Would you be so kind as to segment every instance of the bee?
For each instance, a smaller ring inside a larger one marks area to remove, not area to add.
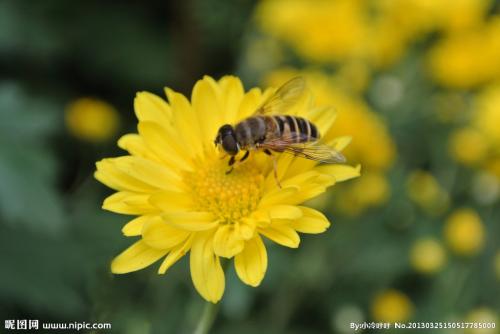
[[[276,156],[272,153],[289,153],[299,157],[329,164],[336,163],[343,163],[347,160],[341,153],[329,146],[319,143],[320,134],[316,126],[305,118],[285,114],[299,99],[305,88],[305,80],[301,77],[295,77],[283,85],[272,95],[249,117],[234,125],[227,124],[220,126],[214,143],[230,156],[228,164],[230,168],[225,174],[229,174],[233,169],[236,160],[236,156],[241,150],[245,152],[239,163],[247,159],[251,151],[262,151],[273,158],[274,174],[277,184],[281,187],[277,174],[277,163]]]

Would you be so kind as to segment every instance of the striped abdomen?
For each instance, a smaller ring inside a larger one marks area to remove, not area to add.
[[[266,139],[275,138],[287,138],[294,137],[297,143],[304,142],[315,141],[319,139],[320,135],[315,125],[304,118],[287,115],[262,116],[260,115],[252,117],[246,119],[235,126],[235,130],[237,141],[242,148],[252,147],[259,143],[263,143]]]

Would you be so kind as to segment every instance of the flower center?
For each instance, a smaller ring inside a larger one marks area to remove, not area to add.
[[[256,209],[261,195],[261,190],[264,177],[262,173],[256,165],[250,160],[246,161],[233,169],[231,173],[225,174],[229,169],[226,158],[222,160],[218,158],[216,160],[206,163],[204,167],[194,172],[187,174],[184,181],[190,186],[195,204],[198,210],[212,212],[219,220],[222,224],[231,224],[248,215]]]

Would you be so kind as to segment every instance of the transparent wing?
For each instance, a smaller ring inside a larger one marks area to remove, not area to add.
[[[266,141],[258,146],[263,149],[265,149],[292,154],[303,158],[329,164],[340,163],[345,163],[346,161],[345,157],[338,151],[327,145],[322,144],[318,142],[309,142],[297,143],[298,139],[303,139],[304,135],[299,134],[295,134],[284,138],[274,138]]]
[[[305,89],[305,80],[301,77],[295,77],[284,84],[272,95],[256,110],[254,114],[283,114],[299,100]]]

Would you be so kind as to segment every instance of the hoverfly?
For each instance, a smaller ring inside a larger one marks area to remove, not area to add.
[[[274,173],[277,184],[281,187],[277,174],[277,164],[276,157],[273,152],[281,153],[285,152],[300,157],[329,164],[336,163],[343,163],[347,160],[341,153],[329,146],[319,143],[320,134],[313,123],[301,117],[286,115],[287,111],[298,101],[305,88],[305,80],[301,77],[295,77],[283,85],[272,95],[249,117],[233,126],[228,123],[220,127],[214,142],[216,146],[221,145],[222,149],[230,156],[228,164],[230,168],[226,173],[230,173],[236,160],[236,156],[240,150],[247,151],[238,162],[243,162],[249,155],[251,151],[260,150],[273,157]]]

